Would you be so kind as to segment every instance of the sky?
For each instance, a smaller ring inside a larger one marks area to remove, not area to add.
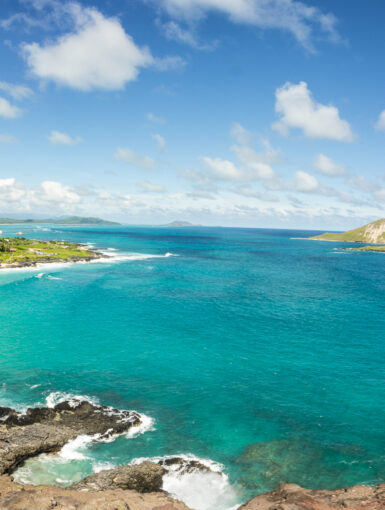
[[[333,0],[0,0],[0,216],[48,217],[70,215],[97,216],[130,224],[163,224],[177,219],[207,225],[345,230],[385,216],[385,32],[383,28],[385,5],[384,1]]]

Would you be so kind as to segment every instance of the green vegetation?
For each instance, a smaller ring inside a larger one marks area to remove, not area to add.
[[[59,241],[51,241],[29,240],[22,237],[14,238],[0,238],[0,267],[11,265],[19,267],[34,265],[38,263],[65,261],[75,261],[95,259],[101,256],[97,253],[87,250],[76,244]]]
[[[72,216],[68,217],[53,219],[20,219],[4,218],[0,218],[0,225],[11,224],[47,224],[70,225],[119,225],[119,223],[114,222],[92,217],[84,217]]]
[[[359,228],[342,233],[327,233],[309,238],[315,240],[331,241],[342,242],[350,242],[371,243],[378,244],[385,243],[385,219],[381,219],[363,226]]]

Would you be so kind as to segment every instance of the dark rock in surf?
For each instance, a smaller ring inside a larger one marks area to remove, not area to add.
[[[131,427],[139,425],[141,421],[140,414],[133,411],[123,411],[103,406],[95,405],[85,401],[72,400],[58,404],[53,408],[31,408],[22,414],[8,408],[0,408],[0,474],[9,473],[19,465],[25,459],[43,453],[48,453],[57,451],[69,441],[82,434],[96,436],[95,439],[105,438],[115,434],[126,433]]]

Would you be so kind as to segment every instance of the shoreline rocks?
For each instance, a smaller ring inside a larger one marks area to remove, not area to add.
[[[29,408],[24,415],[9,408],[0,408],[0,475],[12,472],[19,464],[28,458],[44,453],[50,453],[58,451],[69,441],[80,435],[98,436],[94,439],[108,438],[112,435],[126,433],[131,427],[141,425],[141,415],[133,411],[123,411],[103,406],[95,405],[85,401],[70,401],[57,404],[54,408]]]
[[[0,476],[0,510],[191,510],[183,503],[173,499],[163,492],[155,492],[143,494],[133,490],[111,489],[94,492],[67,489],[51,486],[36,486],[19,484],[12,481],[10,476]]]
[[[131,428],[141,424],[141,415],[134,411],[123,411],[74,399],[57,404],[52,408],[30,408],[23,415],[10,408],[0,407],[0,510],[179,510],[191,510],[185,504],[170,497],[162,490],[163,477],[169,470],[180,474],[198,471],[212,471],[197,460],[180,457],[170,457],[153,462],[145,461],[139,464],[123,466],[93,474],[67,488],[52,486],[33,486],[14,482],[9,474],[27,458],[43,453],[57,452],[69,441],[83,434],[93,437],[98,440],[126,432]],[[385,510],[385,483],[374,487],[360,485],[344,489],[330,491],[305,489],[295,484],[283,484],[273,491],[258,496],[241,506],[238,510],[329,510],[336,509],[357,510]]]
[[[163,476],[167,471],[159,465],[148,461],[142,463],[137,465],[120,466],[116,468],[102,471],[91,475],[82,480],[71,485],[69,489],[82,491],[95,492],[113,489],[134,490],[140,493],[161,492],[162,490]]]
[[[237,510],[330,510],[334,509],[357,510],[385,510],[385,484],[381,484],[375,487],[359,485],[343,489],[330,491],[324,490],[315,490],[305,489],[295,484],[282,484],[275,490],[258,496],[242,506]]]

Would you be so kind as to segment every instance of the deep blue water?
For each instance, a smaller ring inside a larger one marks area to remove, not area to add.
[[[31,462],[23,475],[35,481],[74,480],[91,473],[96,465],[129,463],[133,458],[188,453],[222,463],[240,502],[262,491],[273,489],[282,481],[295,482],[310,488],[336,488],[358,483],[374,484],[385,480],[385,333],[385,254],[341,251],[342,244],[306,240],[313,232],[281,230],[213,228],[77,227],[52,227],[44,230],[31,226],[2,227],[4,234],[21,230],[29,237],[94,243],[98,249],[116,248],[111,254],[122,256],[112,262],[46,267],[36,271],[0,272],[0,370],[2,385],[0,404],[20,406],[42,403],[51,392],[87,395],[107,405],[140,411],[155,419],[155,429],[135,438],[118,437],[115,442],[90,444],[82,459],[53,466],[48,460]],[[143,259],[131,254],[162,255]]]

